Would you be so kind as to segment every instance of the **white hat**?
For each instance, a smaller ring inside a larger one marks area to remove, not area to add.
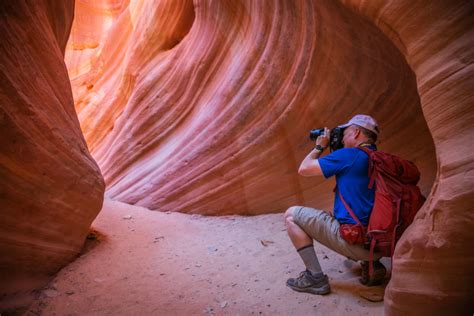
[[[379,130],[377,122],[370,116],[361,114],[357,114],[347,123],[339,126],[337,127],[344,128],[348,127],[352,125],[357,125],[371,131],[377,135],[379,134]]]

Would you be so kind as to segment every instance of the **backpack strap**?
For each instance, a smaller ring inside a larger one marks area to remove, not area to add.
[[[400,225],[400,218],[401,203],[401,199],[399,198],[396,202],[396,221],[397,225],[394,227],[392,235],[391,250],[390,255],[393,256],[394,251],[395,247],[396,237],[397,232]]]
[[[376,243],[376,239],[372,239],[370,243],[369,260],[369,277],[372,277],[374,273],[374,269],[373,265],[374,259],[374,255]]]
[[[359,225],[363,227],[363,226],[358,218],[347,203],[346,202],[343,197],[340,191],[338,191],[339,196],[345,207],[351,216],[356,222]]]
[[[373,261],[374,263],[374,257],[375,247],[377,242],[375,238],[374,238],[370,241],[369,256],[369,277],[372,277],[374,273],[374,266]],[[357,225],[364,227],[360,222],[358,218],[349,206],[345,201],[340,192],[338,192],[341,199],[341,200],[348,211],[349,213],[357,223]],[[394,246],[392,243],[392,247]]]
[[[358,146],[357,148],[362,151],[366,153],[368,155],[369,159],[368,171],[369,183],[368,188],[371,189],[373,188],[375,182],[375,178],[374,165],[371,158],[371,153],[375,150],[372,150],[368,148],[365,146]]]

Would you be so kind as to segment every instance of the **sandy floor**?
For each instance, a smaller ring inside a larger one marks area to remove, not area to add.
[[[250,217],[231,216],[215,217],[155,212],[117,202],[106,201],[103,209],[93,224],[93,229],[97,231],[98,240],[89,240],[89,250],[75,261],[63,269],[51,283],[46,287],[26,315],[381,315],[383,310],[383,302],[371,302],[361,297],[369,295],[379,296],[383,295],[384,286],[367,288],[357,283],[360,272],[359,265],[351,262],[322,246],[316,245],[316,250],[324,270],[330,277],[333,292],[325,297],[295,292],[285,286],[286,278],[297,276],[304,267],[287,237],[281,214]]]

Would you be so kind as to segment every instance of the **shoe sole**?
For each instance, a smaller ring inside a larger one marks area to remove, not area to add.
[[[300,292],[308,293],[318,295],[325,295],[330,293],[331,291],[330,286],[328,285],[326,285],[321,288],[316,289],[314,288],[297,288],[287,284],[288,287],[295,291]]]

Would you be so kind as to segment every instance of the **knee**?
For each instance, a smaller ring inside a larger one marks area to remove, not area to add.
[[[285,211],[284,216],[285,221],[288,217],[292,217],[293,215],[294,209],[297,207],[293,206],[289,208]]]
[[[293,206],[289,208],[288,208],[284,214],[284,218],[285,224],[288,224],[289,222],[293,222],[293,216],[295,211],[301,207],[298,206]]]

